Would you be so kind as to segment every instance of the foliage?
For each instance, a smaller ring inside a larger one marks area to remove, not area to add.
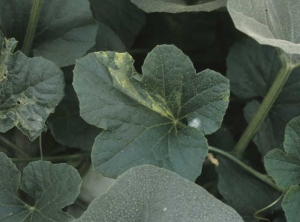
[[[128,222],[153,221],[158,222],[191,221],[237,221],[256,222],[260,221],[295,222],[299,221],[300,193],[300,57],[300,2],[296,0],[100,0],[26,0],[0,0],[0,221],[18,222],[71,221],[81,222],[116,221]],[[106,187],[105,180],[114,185],[104,192],[97,189]],[[89,174],[91,167],[96,171]]]
[[[115,177],[134,166],[142,164],[152,164],[172,170],[189,179],[195,180],[200,173],[202,164],[207,154],[208,146],[203,134],[210,134],[219,128],[228,103],[229,89],[228,81],[218,73],[208,70],[196,74],[191,61],[179,50],[173,46],[164,45],[157,47],[148,54],[142,67],[143,75],[141,76],[134,70],[132,57],[125,53],[103,52],[91,54],[77,61],[74,72],[74,86],[80,101],[80,107],[83,117],[87,122],[105,130],[96,138],[93,149],[92,158],[94,167],[105,176]],[[147,116],[149,121],[145,120],[143,116]],[[188,127],[182,122],[187,121]]]
[[[243,219],[231,208],[215,198],[204,189],[170,171],[149,165],[145,165],[132,168],[118,178],[113,186],[104,194],[93,201],[84,215],[75,222],[81,222],[100,221],[118,221],[121,217],[123,221],[130,221],[134,222],[145,221],[184,221],[188,222],[197,221],[210,222],[208,221],[223,222],[239,222]],[[183,195],[173,195],[180,190]],[[125,194],[123,188],[125,187],[127,188]]]

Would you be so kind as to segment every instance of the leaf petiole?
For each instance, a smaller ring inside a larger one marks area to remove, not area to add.
[[[63,161],[77,159],[88,157],[90,157],[91,154],[89,153],[81,153],[79,154],[66,155],[58,156],[43,157],[43,161]],[[28,158],[11,158],[11,159],[14,163],[29,162],[41,160],[41,158],[39,157],[32,157]]]
[[[256,113],[252,119],[236,145],[233,150],[233,154],[234,152],[240,158],[249,143],[252,139],[256,133],[261,124],[264,120],[280,93],[283,87],[288,79],[290,75],[290,74],[295,67],[293,64],[288,61],[286,57],[279,53],[280,54],[280,58],[282,62],[282,66],[277,76],[267,94]]]
[[[30,17],[24,42],[21,50],[25,55],[29,55],[29,54],[31,50],[33,41],[35,34],[40,13],[41,10],[42,0],[33,0],[33,3]]]
[[[281,192],[285,192],[285,190],[279,187],[271,180],[269,178],[267,175],[262,174],[248,166],[241,161],[235,157],[226,152],[214,147],[209,146],[209,150],[215,152],[224,156],[228,158],[240,166],[248,172],[254,176],[270,186],[275,189]]]
[[[28,157],[29,159],[29,155],[27,154],[20,148],[4,137],[5,136],[0,135],[0,141],[4,143],[6,145],[12,149],[13,149],[24,157]]]

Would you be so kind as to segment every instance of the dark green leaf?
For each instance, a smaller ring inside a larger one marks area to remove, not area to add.
[[[50,1],[43,1],[41,12],[34,40],[33,50],[34,56],[41,56],[54,62],[60,67],[74,64],[76,59],[80,58],[83,55],[95,44],[95,39],[97,26],[92,17],[88,0],[52,0]],[[6,36],[16,38],[20,43],[22,45],[27,28],[33,0],[22,1],[16,0],[0,0],[0,27]]]
[[[172,172],[153,166],[146,165],[133,168],[117,178],[115,184],[104,194],[92,202],[88,209],[80,219],[75,222],[91,222],[102,221],[113,222],[117,221],[124,222],[188,222],[194,222],[198,221],[205,222],[242,222],[241,217],[231,208],[227,206],[212,196],[205,190],[199,186],[183,178]]]
[[[264,160],[266,169],[269,175],[271,175],[279,186],[286,189],[292,185],[296,185],[300,183],[300,116],[290,121],[286,128],[284,147],[285,152],[281,150],[277,149],[272,150],[265,156]]]
[[[299,21],[300,17],[299,10],[300,12],[300,2],[297,0],[287,0],[283,1],[271,0],[264,0],[260,1],[252,0],[228,0],[228,10],[235,24],[236,28],[252,37],[260,43],[281,48],[288,54],[296,54],[298,58],[296,62],[300,64],[300,25]]]
[[[54,222],[64,222],[73,220],[71,216],[61,211],[62,208],[73,203],[79,193],[81,181],[80,177],[76,170],[66,164],[58,164],[54,165],[49,162],[40,161],[32,162],[23,170],[22,181],[20,172],[9,158],[7,158],[4,153],[0,153],[0,221],[11,222],[23,221],[24,222]],[[22,201],[18,193],[19,188],[23,190],[35,200],[35,204],[31,206]]]
[[[226,6],[227,0],[202,0],[194,1],[190,3],[184,0],[130,0],[136,5],[143,10],[148,13],[155,12],[179,13],[186,12],[190,12],[205,11],[207,12],[215,10],[219,8],[224,7]]]
[[[220,192],[230,206],[237,210],[237,211],[243,218],[246,222],[250,222],[257,221],[253,216],[255,212],[267,206],[275,201],[281,194],[261,181],[254,177],[237,165],[230,160],[217,156],[220,165],[216,169],[219,175],[219,180],[218,187]],[[273,211],[276,207],[273,207],[264,212],[264,213]]]
[[[93,148],[92,157],[94,167],[106,176],[115,177],[133,166],[144,164],[152,164],[172,170],[185,177],[194,180],[200,174],[202,163],[207,153],[208,146],[204,135],[216,131],[220,126],[228,104],[229,90],[228,80],[215,71],[207,70],[197,74],[190,59],[174,46],[163,45],[157,47],[148,55],[142,68],[143,76],[138,75],[133,66],[133,59],[126,53],[102,52],[90,54],[78,61],[75,68],[74,87],[79,97],[81,114],[84,119],[89,123],[106,130],[97,137]],[[189,126],[182,124],[186,119]]]
[[[63,90],[65,84],[63,74],[59,68],[54,63],[42,58],[29,58],[19,51],[12,55],[10,52],[16,43],[13,39],[8,40],[4,38],[4,43],[5,47],[2,51],[0,66],[2,70],[0,81],[0,132],[5,132],[14,127],[15,126],[28,136],[30,140],[34,140],[39,136],[41,132],[46,130],[45,122],[49,114],[53,112],[56,106],[60,101],[64,94]]]
[[[227,64],[228,68],[227,75],[231,82],[231,91],[240,98],[250,99],[254,99],[258,97],[264,98],[266,95],[281,67],[281,63],[275,48],[268,46],[262,46],[253,40],[249,38],[235,44],[232,48],[227,59]],[[262,155],[265,155],[267,152],[276,147],[280,148],[282,145],[284,134],[284,128],[289,121],[296,116],[300,115],[300,86],[300,68],[296,68],[292,73],[282,91],[259,130],[254,138],[254,141]],[[253,101],[247,105],[244,111],[248,122],[251,120],[260,104],[256,101]]]
[[[299,205],[300,207],[300,187],[298,186],[291,186],[291,187],[285,195],[282,202],[282,206],[284,211],[285,211],[285,215],[287,219],[287,222],[295,222],[299,220],[300,216]]]
[[[112,30],[106,26],[100,23],[98,25],[98,30],[96,40],[96,50],[99,51],[108,51],[125,52],[126,50],[126,48],[121,39],[115,34],[113,30]]]
[[[143,28],[134,45],[138,49],[132,49],[132,53],[136,52],[136,54],[146,51],[146,53],[156,46],[162,44],[173,44],[189,55],[191,59],[194,63],[196,68],[199,65],[201,70],[212,66],[212,63],[216,68],[216,64],[226,65],[224,61],[232,44],[237,32],[228,13],[216,11],[211,13],[179,13],[175,14],[163,13],[155,13],[147,14],[147,23]]]
[[[135,5],[130,2],[130,0],[113,0],[115,1],[107,0],[90,0],[94,16],[98,22],[104,24],[114,32],[120,39],[127,48],[130,48],[139,32],[145,23],[145,19],[143,11],[139,10]],[[107,35],[106,33],[102,35]]]
[[[76,94],[73,89],[72,85],[67,85],[65,91],[66,96],[57,107],[54,114],[51,115],[48,120],[48,125],[55,139],[60,143],[67,146],[79,148],[85,150],[91,150],[94,140],[101,130],[96,127],[86,123],[79,114],[79,102]]]
[[[228,127],[224,126],[223,126],[211,135],[208,136],[208,142],[210,146],[216,147],[220,149],[228,151],[228,152],[232,150],[232,149],[235,145],[235,141],[233,136],[231,132]]]

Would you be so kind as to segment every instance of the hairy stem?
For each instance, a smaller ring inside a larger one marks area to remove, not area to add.
[[[261,124],[264,120],[275,101],[280,93],[288,78],[291,72],[294,68],[294,66],[289,63],[283,56],[281,56],[282,66],[282,67],[277,75],[277,76],[267,94],[255,115],[252,119],[241,137],[235,147],[233,151],[238,157],[241,157],[245,149],[256,133]]]
[[[25,55],[29,55],[29,54],[31,50],[33,41],[35,34],[40,13],[41,10],[42,0],[33,0],[33,3],[30,17],[24,42],[21,50]]]
[[[0,135],[0,141],[4,143],[5,145],[14,150],[18,153],[24,157],[29,157],[29,155],[25,153],[22,149],[17,146],[4,137],[5,136]]]
[[[240,166],[245,170],[254,176],[270,186],[275,189],[281,192],[285,192],[285,190],[279,187],[272,181],[271,181],[267,175],[262,174],[248,166],[241,161],[235,157],[226,152],[211,146],[210,145],[209,150],[220,154],[228,158]]]
[[[89,153],[80,153],[82,154],[77,154],[67,155],[57,156],[43,157],[43,160],[46,161],[65,161],[69,160],[78,159],[86,157],[90,157],[91,154]],[[14,163],[29,162],[36,161],[40,160],[40,157],[31,157],[27,158],[11,158],[11,159]]]

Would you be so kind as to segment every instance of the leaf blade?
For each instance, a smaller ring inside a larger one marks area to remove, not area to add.
[[[209,194],[202,188],[180,177],[175,173],[153,166],[145,165],[133,168],[117,178],[115,184],[104,194],[91,203],[89,208],[82,217],[76,220],[76,222],[95,221],[105,221],[110,222],[120,220],[124,222],[157,221],[170,221],[174,222],[185,221],[190,222],[201,221],[205,222],[212,221],[218,222],[228,221],[232,222],[243,221],[235,211],[218,200]],[[180,194],[175,195],[180,189]]]

